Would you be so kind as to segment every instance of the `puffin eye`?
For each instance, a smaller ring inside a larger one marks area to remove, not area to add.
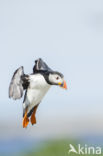
[[[60,77],[56,77],[56,80],[60,79],[58,78]]]

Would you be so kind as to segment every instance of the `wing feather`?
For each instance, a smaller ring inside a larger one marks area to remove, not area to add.
[[[35,66],[33,68],[33,73],[35,73],[39,71],[52,71],[52,69],[48,67],[48,66],[40,57],[39,59],[35,61]]]
[[[14,73],[14,74],[10,83],[9,90],[9,97],[15,99],[13,100],[19,99],[23,96],[23,92],[24,88],[23,90],[23,84],[22,86],[23,82],[21,78],[24,74],[24,70],[23,67],[21,67],[17,69]]]

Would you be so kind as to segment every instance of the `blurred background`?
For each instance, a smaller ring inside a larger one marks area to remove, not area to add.
[[[103,143],[103,72],[103,1],[91,0],[51,0],[53,1],[41,0],[20,0],[16,1],[10,0],[1,0],[0,3],[0,72],[1,70],[0,85],[1,90],[0,99],[0,155],[15,155],[58,156],[68,155],[69,143],[73,143],[82,142],[88,144],[93,144],[101,146]],[[69,89],[66,91],[58,87],[52,87],[39,106],[36,116],[37,118],[37,124],[33,126],[29,125],[26,129],[22,129],[22,103],[23,99],[15,101],[8,98],[8,89],[11,78],[15,70],[22,65],[24,66],[25,73],[31,73],[34,64],[34,60],[40,57],[53,69],[63,73]]]

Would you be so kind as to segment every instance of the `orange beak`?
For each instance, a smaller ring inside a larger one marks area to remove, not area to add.
[[[63,84],[60,84],[59,82],[59,84],[62,88],[67,89],[67,85],[65,80],[64,79]]]
[[[64,79],[63,86],[61,86],[65,89],[67,89],[67,85],[65,80]]]

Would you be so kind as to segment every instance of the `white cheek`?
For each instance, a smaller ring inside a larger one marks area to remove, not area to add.
[[[58,75],[54,76],[56,75],[49,75],[49,81],[52,83],[57,83],[55,84],[62,83],[63,83],[63,80],[61,78],[57,79]]]

